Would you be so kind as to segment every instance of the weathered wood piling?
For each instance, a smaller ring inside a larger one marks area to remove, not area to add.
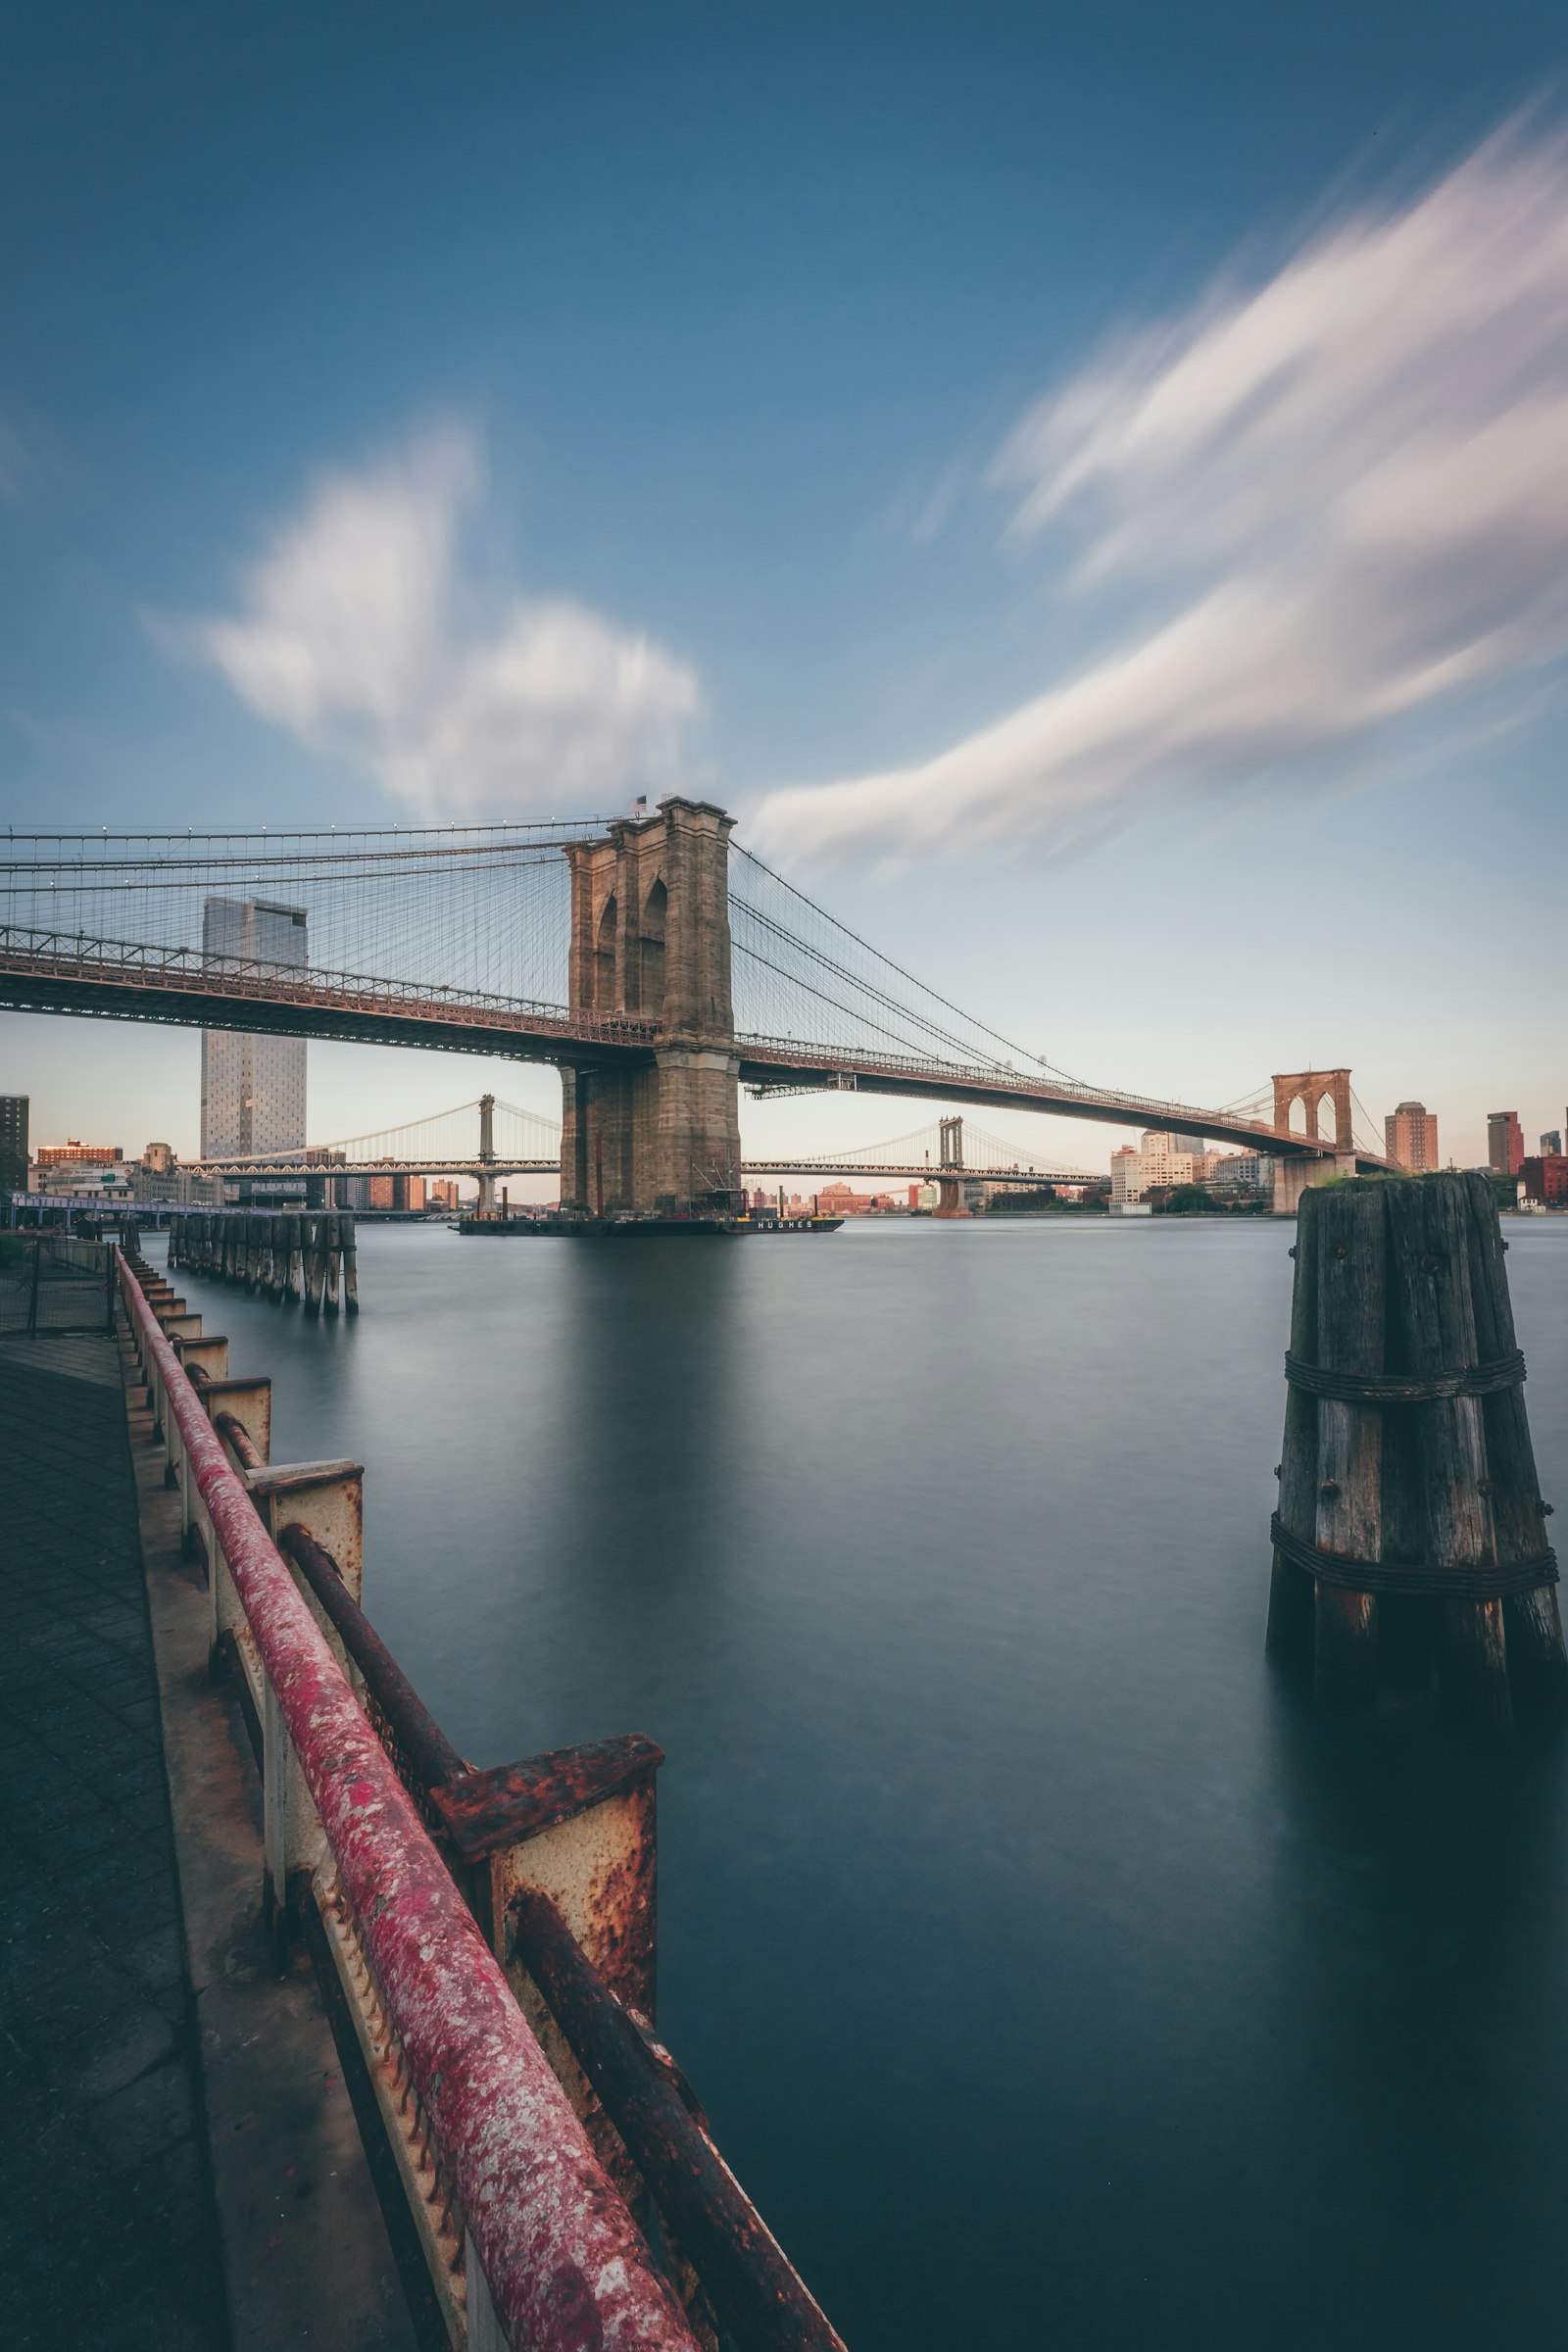
[[[303,1299],[307,1313],[338,1312],[340,1280],[344,1312],[358,1313],[356,1250],[353,1218],[343,1212],[268,1214],[226,1211],[190,1213],[171,1224],[170,1266],[178,1264],[281,1301]]]
[[[1267,1649],[1278,1663],[1310,1675],[1318,1697],[1341,1706],[1370,1706],[1382,1681],[1409,1688],[1437,1678],[1446,1704],[1472,1721],[1506,1728],[1517,1701],[1544,1713],[1568,1714],[1568,1672],[1556,1585],[1522,1391],[1526,1365],[1516,1344],[1496,1202],[1485,1176],[1447,1174],[1417,1180],[1361,1180],[1307,1190],[1300,1202],[1271,1591]]]

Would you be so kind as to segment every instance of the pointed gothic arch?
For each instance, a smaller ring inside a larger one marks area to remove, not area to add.
[[[595,1010],[618,1009],[618,992],[616,984],[616,957],[617,901],[612,891],[604,904],[596,935],[593,979],[593,1002]]]
[[[644,902],[638,937],[638,1010],[659,1019],[662,1016],[665,988],[665,933],[667,914],[667,891],[662,876],[656,876]]]

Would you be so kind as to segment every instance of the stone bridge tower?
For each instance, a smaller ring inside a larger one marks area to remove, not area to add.
[[[1279,1157],[1274,1160],[1273,1207],[1276,1214],[1296,1215],[1302,1192],[1327,1172],[1354,1177],[1356,1169],[1349,1068],[1340,1067],[1273,1075],[1274,1125],[1280,1132],[1290,1132],[1293,1106],[1299,1102],[1303,1111],[1305,1135],[1311,1140],[1334,1145],[1333,1161]],[[1334,1134],[1320,1133],[1319,1113],[1325,1107],[1333,1112]]]
[[[615,820],[603,838],[565,845],[572,879],[568,999],[572,1011],[622,1012],[656,1020],[662,1032],[648,1063],[626,1070],[564,1069],[561,1204],[597,1214],[631,1211],[680,1215],[729,1213],[740,1204],[739,1055],[734,1041],[728,899],[728,838],[734,819],[710,804],[670,797],[649,818]]]

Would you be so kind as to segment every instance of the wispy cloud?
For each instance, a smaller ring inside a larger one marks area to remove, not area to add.
[[[1364,210],[1319,236],[1259,289],[1219,291],[1184,318],[1119,345],[1024,417],[998,456],[991,479],[1015,497],[1011,539],[1073,531],[1070,586],[1162,604],[1158,619],[1109,642],[1091,665],[934,758],[907,768],[769,794],[756,826],[764,841],[808,856],[928,853],[953,843],[1041,835],[1065,843],[1122,822],[1163,795],[1297,775],[1325,754],[1378,744],[1392,724],[1568,652],[1568,146],[1516,133],[1500,134],[1413,203]]]
[[[501,813],[534,807],[563,811],[622,801],[629,784],[667,777],[699,695],[692,670],[654,644],[569,600],[487,596],[462,571],[462,527],[484,488],[483,451],[469,430],[435,431],[370,470],[327,474],[243,575],[237,614],[201,618],[159,633],[214,664],[251,709],[311,746],[348,756],[421,814]]]

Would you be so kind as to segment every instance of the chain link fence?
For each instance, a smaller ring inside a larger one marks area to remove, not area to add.
[[[93,1332],[104,1333],[113,1329],[113,1245],[51,1232],[0,1232],[0,1336]]]

